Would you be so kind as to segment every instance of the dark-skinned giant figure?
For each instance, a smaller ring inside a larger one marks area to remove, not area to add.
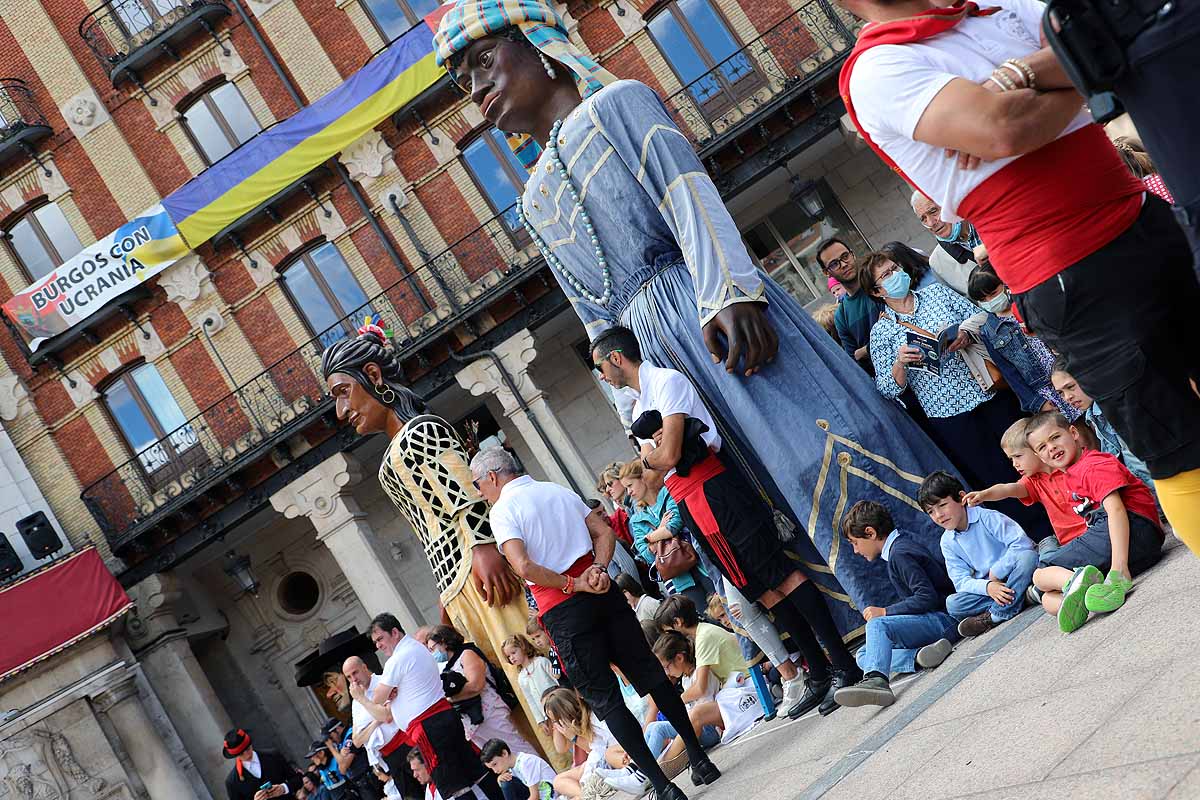
[[[808,532],[789,543],[804,571],[819,584],[843,633],[864,624],[856,609],[895,599],[886,570],[839,546],[836,526],[844,509],[859,498],[888,502],[901,528],[934,532],[914,500],[922,476],[949,463],[897,405],[882,399],[869,378],[784,290],[757,269],[703,164],[654,91],[638,81],[618,81],[570,42],[561,18],[542,0],[458,0],[442,19],[435,41],[437,56],[488,121],[509,134],[529,134],[542,149],[519,204],[524,225],[544,255],[591,338],[616,323],[633,329],[649,363],[679,370],[692,381],[712,413],[730,452],[778,510]],[[526,145],[517,155],[536,154],[538,148]]]

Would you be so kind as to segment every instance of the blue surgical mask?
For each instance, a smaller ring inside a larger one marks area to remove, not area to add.
[[[447,663],[449,659],[448,655],[444,652],[435,649],[432,653],[434,660],[439,663]]]
[[[934,236],[940,241],[945,242],[956,242],[962,231],[963,222],[960,221],[953,224],[952,230],[949,237]]]
[[[1007,311],[1012,306],[1012,300],[1009,292],[1006,290],[990,299],[979,302],[979,306],[990,313],[999,314]]]
[[[897,269],[881,282],[879,285],[884,292],[886,296],[892,299],[903,299],[909,292],[911,284],[911,279],[909,275],[901,269]]]

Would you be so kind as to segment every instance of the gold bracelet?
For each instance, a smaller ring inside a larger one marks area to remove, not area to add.
[[[989,79],[1001,86],[1004,91],[1014,91],[1017,87],[1013,80],[1004,70],[997,68],[990,74]]]
[[[1011,65],[1022,72],[1024,76],[1027,88],[1037,90],[1036,78],[1036,74],[1027,62],[1021,59],[1013,58],[1003,63]]]
[[[1006,61],[1000,65],[999,69],[1007,70],[1015,76],[1017,85],[1019,84],[1018,88],[1029,88],[1027,76],[1022,70],[1010,62]]]

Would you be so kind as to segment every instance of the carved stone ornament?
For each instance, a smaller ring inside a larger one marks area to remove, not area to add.
[[[351,178],[367,185],[382,177],[399,172],[392,155],[392,150],[387,144],[378,130],[372,129],[351,144],[342,151],[341,160],[349,173]]]
[[[11,374],[0,377],[0,418],[6,422],[15,420],[27,413],[31,409],[31,405],[28,393],[17,375]]]
[[[229,55],[225,55],[222,49],[217,49],[217,63],[226,79],[230,81],[234,81],[249,69],[235,48],[231,39],[225,38],[223,42],[223,47],[229,50]]]
[[[197,321],[197,324],[207,330],[208,335],[212,336],[224,328],[226,324],[225,319],[219,311],[215,309],[209,309],[202,314]]]
[[[176,303],[184,311],[193,304],[215,291],[210,272],[196,253],[188,253],[162,272],[159,278],[159,285],[165,292],[168,301]]]
[[[93,130],[106,122],[110,119],[108,112],[93,90],[88,88],[67,100],[60,108],[63,117],[72,131],[77,137],[82,138]]]
[[[142,323],[142,327],[151,336],[147,339],[139,332],[134,330],[132,334],[136,339],[139,345],[139,349],[145,359],[152,362],[162,355],[166,352],[166,348],[151,323],[148,321]]]
[[[67,800],[73,795],[79,797],[95,797],[106,788],[106,781],[89,774],[78,761],[66,736],[60,732],[38,728],[0,741],[0,795],[15,800]]]

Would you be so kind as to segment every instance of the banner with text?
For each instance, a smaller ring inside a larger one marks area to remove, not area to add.
[[[31,351],[35,351],[45,341],[72,328],[124,293],[161,272],[187,253],[188,249],[163,207],[159,203],[104,238],[84,248],[75,256],[3,304],[3,311],[19,330]]]

